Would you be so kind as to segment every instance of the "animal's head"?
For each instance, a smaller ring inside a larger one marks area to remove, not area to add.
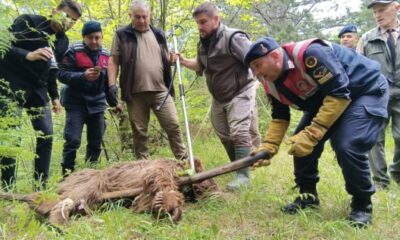
[[[186,201],[195,202],[202,197],[211,195],[220,191],[218,186],[214,180],[212,179],[207,179],[201,182],[189,185],[182,186],[180,187],[180,191],[184,194],[185,198]],[[197,158],[194,158],[194,162],[196,173],[199,173],[204,171],[201,161]]]

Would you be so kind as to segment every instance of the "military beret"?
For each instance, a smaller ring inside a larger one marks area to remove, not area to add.
[[[89,21],[85,23],[82,29],[82,34],[83,36],[88,35],[95,32],[102,32],[101,24],[99,22],[95,21]]]
[[[367,7],[368,9],[371,8],[376,4],[388,4],[394,2],[394,0],[376,0],[372,1],[371,3],[369,3]]]
[[[357,33],[357,27],[353,24],[348,24],[344,26],[340,31],[338,35],[339,39],[344,33]]]
[[[276,49],[281,46],[272,38],[270,37],[264,37],[259,39],[251,45],[244,58],[244,63],[249,66],[252,61],[256,59],[266,55],[275,49]]]

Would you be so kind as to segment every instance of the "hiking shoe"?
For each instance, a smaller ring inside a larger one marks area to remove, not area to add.
[[[372,204],[370,199],[366,199],[366,201],[356,201],[358,200],[353,198],[351,205],[351,211],[348,218],[349,221],[352,226],[362,228],[367,227],[370,223],[371,225],[372,215]]]
[[[306,193],[305,193],[295,198],[293,202],[286,205],[281,208],[281,211],[288,214],[295,214],[300,210],[307,208],[316,208],[318,207],[320,203],[318,197],[312,194]]]

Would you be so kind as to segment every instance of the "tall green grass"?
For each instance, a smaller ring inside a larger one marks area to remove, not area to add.
[[[185,204],[182,221],[175,225],[168,220],[158,220],[147,214],[136,214],[116,203],[112,204],[108,203],[90,217],[75,217],[68,226],[56,229],[37,217],[24,203],[0,201],[0,239],[209,239],[400,239],[400,187],[392,183],[388,190],[378,192],[373,196],[374,210],[373,224],[364,230],[351,227],[346,220],[349,209],[350,197],[344,189],[344,181],[334,154],[328,143],[320,161],[319,167],[321,179],[318,188],[321,204],[319,209],[305,211],[293,216],[282,213],[279,208],[296,197],[297,190],[293,190],[293,161],[287,153],[287,146],[283,145],[278,155],[274,158],[271,166],[258,169],[252,172],[252,186],[237,193],[225,192],[225,184],[234,178],[234,173],[215,178],[223,192],[222,196]],[[187,97],[189,105],[194,154],[202,160],[206,169],[227,163],[228,159],[221,144],[214,133],[206,115],[209,104],[209,98],[202,94],[203,98],[197,98],[198,94],[192,94]],[[62,148],[62,131],[64,123],[64,115],[54,116],[55,128],[54,145],[48,194],[54,193],[61,174],[60,167]],[[108,116],[108,125],[105,141],[107,150],[110,158],[108,163],[103,153],[99,169],[118,161],[128,161],[133,159],[131,152],[121,153],[117,129]],[[155,127],[150,128],[150,151],[154,159],[162,157],[173,157],[167,142],[155,128],[159,128],[156,121],[153,119]],[[19,162],[17,185],[17,192],[29,193],[32,188],[32,161],[28,159]],[[84,167],[85,137],[84,132],[82,146],[77,156],[78,169]],[[260,111],[261,133],[265,130],[269,113],[262,107]],[[393,141],[388,133],[387,152],[387,160],[393,157]],[[23,146],[33,150],[32,137],[23,140]],[[261,94],[258,105],[266,104]],[[293,119],[293,124],[300,116],[297,112]]]

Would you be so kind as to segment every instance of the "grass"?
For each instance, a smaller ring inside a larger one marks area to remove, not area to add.
[[[318,186],[321,204],[319,209],[305,211],[295,215],[286,215],[280,211],[280,206],[296,198],[297,190],[293,190],[293,164],[291,158],[287,153],[287,146],[283,145],[279,154],[274,158],[271,166],[258,169],[252,172],[252,186],[237,193],[224,192],[222,197],[203,200],[195,204],[191,203],[186,204],[182,221],[176,225],[167,220],[158,220],[147,214],[136,214],[116,203],[103,206],[102,210],[95,211],[93,216],[76,218],[67,226],[59,229],[48,225],[40,219],[24,203],[0,201],[0,239],[400,239],[400,187],[392,183],[388,190],[378,192],[373,196],[374,210],[373,224],[365,229],[357,229],[350,226],[346,220],[349,209],[350,196],[345,192],[343,178],[333,152],[327,144],[319,166],[321,180]],[[203,115],[196,120],[197,125],[192,126],[192,134],[197,136],[194,140],[194,154],[203,160],[206,169],[226,163],[228,159],[221,144],[213,132],[208,121],[201,126],[201,131],[197,127],[202,123]],[[60,177],[60,163],[61,159],[63,116],[55,116],[55,137],[50,182],[48,192],[53,194]],[[109,123],[107,131],[106,144],[111,163],[117,161],[117,153],[120,161],[133,159],[130,153],[121,154],[115,126]],[[19,164],[17,187],[18,192],[27,193],[31,191],[32,165],[30,161],[26,160]],[[150,149],[153,158],[172,156],[166,141],[156,131],[152,130]],[[223,191],[226,183],[234,178],[234,173],[215,178]],[[388,136],[387,149],[387,160],[393,157],[393,143]],[[77,159],[78,167],[83,169],[84,147],[80,148]],[[105,168],[108,164],[103,154],[99,168]],[[24,146],[34,149],[30,139],[23,141]],[[265,119],[266,113],[260,112],[260,116]]]

